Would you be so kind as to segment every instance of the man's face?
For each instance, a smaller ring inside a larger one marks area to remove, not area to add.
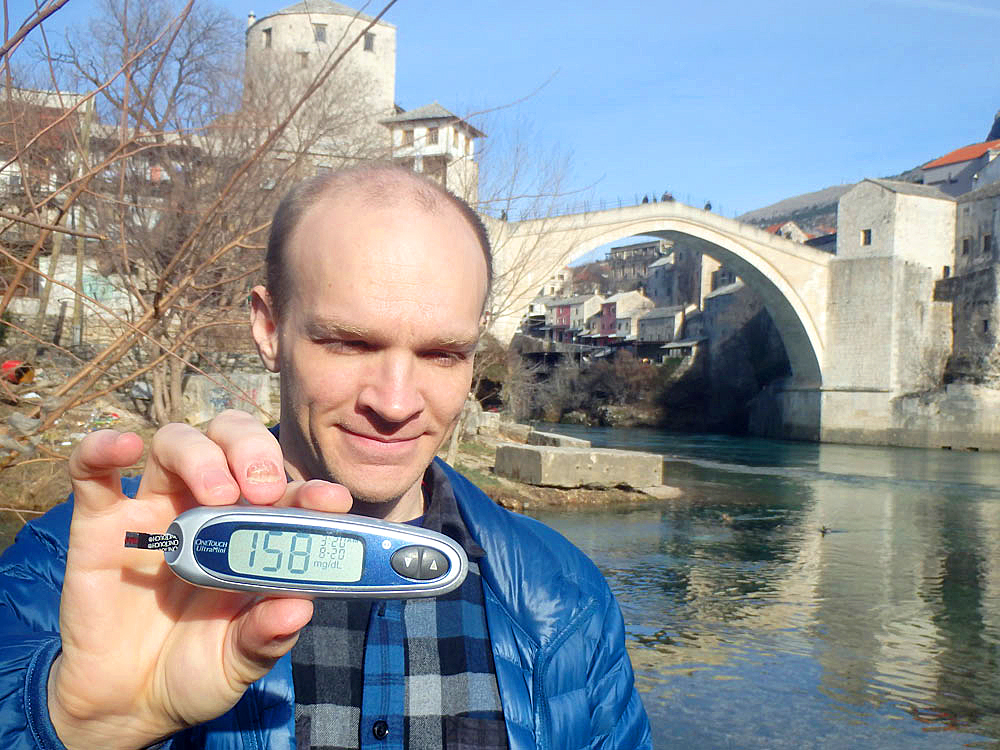
[[[275,321],[262,289],[255,290],[253,330],[266,366],[281,371],[281,441],[286,459],[302,478],[326,478],[346,485],[363,511],[399,520],[421,513],[420,483],[423,474],[462,409],[470,384],[486,284],[486,263],[472,227],[451,207],[444,204],[431,213],[404,197],[393,205],[371,207],[352,197],[322,200],[305,212],[285,250],[290,272],[287,297],[280,321]]]

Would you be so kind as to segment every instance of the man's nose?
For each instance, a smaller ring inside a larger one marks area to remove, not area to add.
[[[424,407],[424,399],[418,382],[416,362],[411,352],[385,350],[378,353],[359,393],[359,406],[372,412],[387,422],[399,423],[407,421],[420,413]]]

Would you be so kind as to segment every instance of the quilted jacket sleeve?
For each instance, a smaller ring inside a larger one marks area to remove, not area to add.
[[[592,748],[603,750],[635,749],[640,750],[651,749],[652,743],[648,719],[635,686],[631,662],[624,645],[625,641],[624,622],[619,608],[610,591],[603,605],[603,617],[594,617],[590,623],[591,637],[600,639],[601,646],[594,650],[587,681],[592,721]],[[596,625],[600,632],[592,632]]]
[[[19,750],[26,748],[64,750],[49,721],[47,706],[47,683],[49,670],[61,647],[58,625],[59,604],[66,554],[71,505],[65,502],[41,518],[26,525],[9,548],[0,557],[0,746],[8,750]]]
[[[442,464],[450,479],[466,524],[487,555],[480,562],[486,598],[486,610],[498,680],[511,747],[520,750],[646,750],[652,746],[649,722],[635,686],[632,667],[625,645],[625,630],[621,611],[603,575],[590,560],[564,537],[535,520],[503,510],[459,474]]]
[[[623,619],[615,599],[602,579],[600,587],[589,587],[590,597],[583,599],[572,620],[538,653],[535,700],[537,728],[542,739],[536,746],[569,750],[648,750],[652,746],[647,716],[635,686],[632,666],[625,645],[625,633]]]

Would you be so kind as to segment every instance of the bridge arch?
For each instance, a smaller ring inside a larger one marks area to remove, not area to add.
[[[640,235],[679,241],[711,257],[732,270],[751,289],[759,294],[784,343],[796,387],[817,388],[822,385],[825,350],[824,337],[831,256],[827,253],[771,234],[755,227],[675,202],[667,202],[508,224],[509,240],[520,237],[522,242],[535,242],[554,256],[561,254],[565,265],[606,243]]]

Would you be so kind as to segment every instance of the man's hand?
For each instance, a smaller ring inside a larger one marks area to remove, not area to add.
[[[136,499],[122,496],[118,471],[138,461],[143,449],[139,436],[105,430],[86,436],[70,458],[75,500],[60,614],[62,650],[49,675],[49,711],[56,731],[68,748],[140,748],[185,728],[217,717],[235,705],[250,684],[261,677],[290,649],[313,613],[310,600],[285,598],[259,599],[249,595],[197,588],[173,576],[160,553],[124,548],[125,530],[163,532],[176,515],[196,505],[229,505],[242,496],[252,503],[289,505],[345,513],[352,504],[345,488],[319,481],[287,485],[280,448],[268,431],[249,415],[228,411],[214,420],[206,435],[186,425],[170,425],[156,432]]]

